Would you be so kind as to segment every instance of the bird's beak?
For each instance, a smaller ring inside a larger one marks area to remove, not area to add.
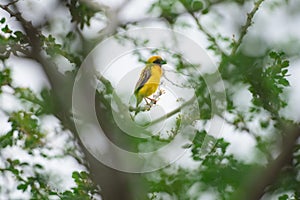
[[[168,63],[164,60],[162,60],[161,63],[161,65],[166,64]]]

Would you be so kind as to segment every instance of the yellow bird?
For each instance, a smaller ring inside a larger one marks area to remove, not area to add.
[[[162,70],[161,66],[167,62],[161,58],[162,57],[155,55],[157,56],[152,56],[147,60],[146,65],[142,71],[140,75],[139,79],[135,87],[134,94],[136,98],[137,102],[136,103],[136,108],[141,102],[143,98],[147,103],[146,98],[152,100],[154,99],[147,98],[151,95],[156,91],[160,83],[160,79],[162,75]]]

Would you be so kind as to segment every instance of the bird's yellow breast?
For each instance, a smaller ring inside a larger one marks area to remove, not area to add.
[[[156,65],[155,65],[151,67],[151,75],[149,79],[141,89],[140,88],[139,95],[140,95],[144,97],[147,97],[153,94],[157,89],[160,83],[160,79],[162,74],[162,70],[160,66]]]

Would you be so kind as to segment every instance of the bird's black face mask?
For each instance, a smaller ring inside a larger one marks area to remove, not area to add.
[[[161,59],[158,59],[153,62],[154,63],[160,65],[166,64],[166,61]]]

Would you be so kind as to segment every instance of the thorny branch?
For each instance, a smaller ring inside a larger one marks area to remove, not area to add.
[[[196,23],[198,28],[208,37],[208,40],[212,42],[212,43],[216,48],[216,52],[222,55],[223,54],[224,54],[223,50],[222,49],[217,42],[215,37],[208,32],[202,25],[200,22],[200,21],[195,14],[196,13],[190,12],[190,14]]]
[[[264,1],[265,0],[258,0],[258,1],[254,3],[254,6],[250,13],[247,13],[247,17],[246,22],[244,26],[242,26],[240,35],[237,41],[235,42],[230,55],[234,55],[240,46],[242,42],[243,39],[247,33],[247,32],[249,28],[253,23],[253,18],[256,13],[258,10],[260,6]]]

